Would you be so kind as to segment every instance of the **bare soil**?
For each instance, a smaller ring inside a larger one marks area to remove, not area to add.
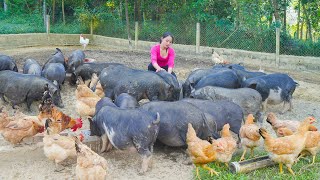
[[[137,171],[140,167],[141,162],[140,158],[136,152],[113,150],[110,152],[101,154],[109,162],[108,171],[110,179],[193,179],[193,165],[186,165],[186,157],[185,148],[173,148],[164,146],[156,143],[153,158],[153,168],[144,175],[140,176]],[[21,144],[17,148],[6,142],[0,136],[0,179],[74,179],[75,175],[76,160],[72,159],[65,163],[65,169],[60,172],[54,172],[55,168],[54,162],[49,161],[45,156],[42,148],[37,144]],[[316,119],[320,117],[320,85],[319,72],[300,72],[281,69],[266,68],[265,71],[269,73],[276,72],[283,72],[287,73],[295,79],[300,85],[294,93],[293,102],[294,109],[290,112],[283,114],[277,113],[282,109],[282,105],[270,106],[267,112],[275,112],[280,119],[286,119],[301,120],[309,115],[314,115]],[[140,69],[147,69],[149,61],[149,52],[133,51],[129,51],[113,47],[95,47],[89,46],[85,53],[88,58],[92,58],[100,62],[112,62],[123,63],[130,67]],[[16,60],[20,72],[21,72],[25,59],[30,58],[36,59],[42,66],[51,54],[55,52],[55,47],[31,47],[29,48],[21,48],[9,50],[3,50],[0,54],[5,54],[11,56]],[[175,72],[180,80],[185,80],[191,71],[196,68],[209,68],[213,65],[209,57],[188,57],[177,54]],[[75,86],[70,86],[68,82],[65,83],[61,92],[62,98],[65,108],[60,110],[72,117],[77,117],[79,116],[75,110]],[[27,111],[26,104],[19,105],[19,109],[26,114],[33,115],[37,115],[39,102],[32,103],[31,111]],[[82,47],[69,46],[65,47],[59,47],[67,57],[73,51]],[[9,105],[0,100],[0,107],[5,106],[12,114],[14,111]],[[257,72],[258,66],[248,65],[247,68]],[[89,129],[89,123],[85,120],[83,129]],[[262,125],[270,130],[270,125],[263,123]],[[240,149],[237,154],[242,153]]]

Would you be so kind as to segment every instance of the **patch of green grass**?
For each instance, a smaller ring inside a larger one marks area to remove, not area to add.
[[[312,158],[313,157],[309,156],[304,159],[302,157],[297,164],[294,164],[292,168],[296,175],[292,176],[287,169],[285,165],[283,167],[283,174],[279,174],[279,166],[277,163],[276,165],[263,168],[252,171],[248,173],[232,174],[229,170],[224,164],[220,164],[219,168],[214,162],[207,164],[211,169],[212,167],[215,171],[219,172],[219,176],[213,175],[211,178],[207,170],[205,170],[200,167],[199,169],[199,173],[202,180],[216,179],[219,180],[219,179],[223,180],[230,179],[235,180],[258,179],[265,179],[263,180],[270,179],[274,180],[291,179],[299,179],[303,180],[312,179],[319,179],[320,175],[320,156],[317,156],[315,164],[311,164]],[[239,161],[241,154],[237,154],[232,158],[231,162]],[[267,155],[266,152],[261,152],[263,151],[258,152],[256,151],[255,157]],[[194,179],[198,179],[196,177],[196,172],[195,167],[193,172],[194,176],[193,180]],[[248,158],[249,154],[245,157]]]

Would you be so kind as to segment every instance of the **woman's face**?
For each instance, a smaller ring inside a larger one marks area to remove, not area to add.
[[[162,38],[162,42],[161,43],[162,47],[166,48],[166,49],[170,47],[172,44],[172,37],[170,36],[166,36],[168,37]]]

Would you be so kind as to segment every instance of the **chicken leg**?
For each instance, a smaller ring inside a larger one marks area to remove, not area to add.
[[[250,148],[251,150],[251,158],[255,157],[254,156],[254,148]]]
[[[241,157],[239,161],[240,162],[244,160],[245,158],[244,157],[246,153],[246,148],[245,148]]]
[[[279,173],[282,174],[283,174],[283,164],[281,163],[279,163]]]
[[[291,165],[287,166],[289,165],[286,165],[288,169],[289,172],[294,176],[295,176],[295,174],[291,168]]]
[[[208,170],[211,177],[212,175],[213,177],[213,173],[214,174],[218,176],[218,172],[217,172],[213,169],[209,167],[205,164],[203,164],[200,166],[204,169]]]

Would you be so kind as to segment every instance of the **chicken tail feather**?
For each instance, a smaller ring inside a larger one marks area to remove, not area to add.
[[[265,139],[269,137],[269,135],[267,131],[265,130],[267,129],[261,128],[259,130],[259,134]]]

